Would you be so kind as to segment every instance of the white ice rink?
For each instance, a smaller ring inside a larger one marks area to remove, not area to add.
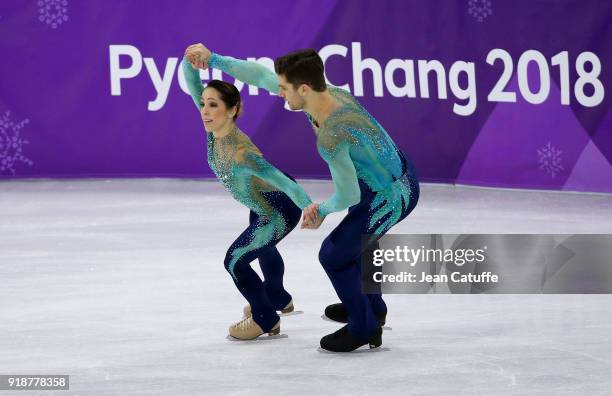
[[[278,246],[286,262],[286,286],[302,314],[282,318],[280,338],[243,342],[226,340],[228,325],[240,319],[244,303],[223,266],[224,251],[247,224],[248,210],[235,202],[218,182],[152,179],[144,180],[0,181],[0,374],[70,374],[70,390],[55,394],[105,395],[302,394],[383,394],[387,395],[528,394],[571,395],[612,394],[612,295],[387,295],[389,314],[381,350],[336,355],[317,350],[320,337],[341,327],[321,318],[323,308],[338,300],[316,257],[321,242],[343,215],[331,215],[319,230],[295,230]],[[395,233],[612,233],[612,196],[423,185],[420,203],[411,216],[391,230]],[[329,196],[332,186],[326,182],[304,182],[305,187],[317,201]],[[54,391],[12,393],[53,395]]]

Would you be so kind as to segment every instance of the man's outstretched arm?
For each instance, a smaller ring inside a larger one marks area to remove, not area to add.
[[[203,69],[210,67],[218,69],[247,84],[259,87],[275,94],[279,93],[278,79],[277,75],[266,67],[255,62],[242,60],[227,56],[223,56],[212,52],[202,44],[196,44],[189,46],[185,54],[189,61],[197,67]]]

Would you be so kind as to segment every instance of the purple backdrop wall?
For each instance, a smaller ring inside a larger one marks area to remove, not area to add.
[[[205,138],[199,115],[181,87],[177,64],[187,44],[202,42],[216,52],[241,58],[272,58],[297,48],[314,47],[326,56],[327,77],[334,85],[347,85],[415,162],[422,180],[495,186],[612,192],[612,115],[609,90],[612,79],[612,1],[513,1],[491,0],[387,1],[267,1],[263,4],[251,2],[149,2],[49,0],[5,0],[0,3],[0,46],[2,55],[0,87],[0,177],[204,177],[212,175],[205,161]],[[274,164],[298,177],[328,178],[329,172],[315,150],[315,138],[304,116],[284,109],[282,100],[263,91],[256,94],[246,86],[242,88],[246,114],[238,123]],[[427,74],[428,67],[440,69]]]

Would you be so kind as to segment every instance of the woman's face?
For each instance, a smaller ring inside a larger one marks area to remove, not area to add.
[[[233,117],[235,113],[235,108],[228,110],[226,104],[221,100],[219,92],[215,89],[211,87],[207,87],[203,92],[201,99],[202,100],[201,115],[205,128],[207,132],[220,131],[224,129],[229,123],[233,123]]]

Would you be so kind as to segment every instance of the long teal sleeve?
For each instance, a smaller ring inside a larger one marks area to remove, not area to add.
[[[349,146],[348,142],[336,141],[333,147],[325,147],[319,146],[319,151],[324,160],[328,163],[335,190],[334,194],[328,199],[319,205],[318,211],[321,216],[326,216],[330,213],[340,211],[354,205],[360,201],[360,193],[359,184],[355,167],[349,153]]]
[[[249,85],[256,86],[266,90],[275,94],[279,94],[278,77],[274,72],[263,66],[255,62],[242,60],[227,56],[222,56],[216,53],[212,53],[207,66],[220,70]]]
[[[198,109],[198,110],[202,108],[201,101],[201,96],[204,89],[199,75],[199,70],[194,69],[186,58],[183,58],[181,65],[185,78],[187,85],[188,90],[192,98]]]
[[[256,176],[275,187],[289,196],[292,201],[302,210],[313,202],[303,188],[267,161],[261,156],[251,152],[248,154],[250,167],[254,174]]]

